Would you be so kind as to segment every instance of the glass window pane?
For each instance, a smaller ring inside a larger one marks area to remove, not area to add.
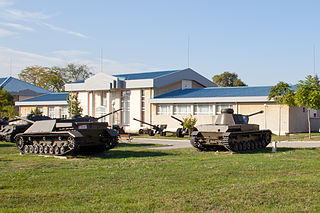
[[[189,104],[174,104],[174,112],[172,112],[176,115],[187,114],[191,114],[191,105]]]
[[[224,109],[230,108],[233,109],[233,104],[227,103],[223,103],[225,104],[216,104],[216,114],[221,114],[221,110]]]

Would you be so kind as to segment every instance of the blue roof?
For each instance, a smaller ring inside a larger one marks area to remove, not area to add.
[[[177,90],[157,96],[156,95],[155,99],[166,98],[201,98],[228,97],[236,97],[257,96],[268,96],[270,91],[271,86],[258,86],[256,87],[222,87],[202,88],[178,90]]]
[[[170,71],[163,71],[149,72],[139,73],[123,74],[113,75],[114,77],[123,78],[125,80],[130,80],[147,79],[152,79],[165,75],[170,74],[181,70],[172,70]]]
[[[49,94],[42,95],[35,97],[20,101],[23,102],[35,102],[40,101],[38,102],[43,101],[67,101],[67,99],[69,95],[69,93],[53,93]]]
[[[32,93],[35,94],[39,95],[40,94],[46,94],[51,93],[50,91],[37,86],[31,84],[12,77],[7,77],[9,78],[0,78],[0,86],[4,87],[2,88],[10,92],[11,94],[16,95],[28,95]]]

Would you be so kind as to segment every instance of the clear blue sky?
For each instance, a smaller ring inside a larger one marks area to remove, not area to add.
[[[0,61],[1,77],[11,75],[16,76],[24,67],[33,65],[50,66],[63,66],[69,63],[88,64],[94,73],[101,71],[101,48],[103,53],[103,72],[110,74],[164,70],[187,68],[187,53],[188,35],[190,39],[190,67],[201,74],[208,78],[226,71],[237,73],[241,79],[251,86],[260,85],[273,85],[280,81],[285,81],[292,84],[304,79],[306,74],[314,74],[313,45],[316,49],[316,72],[319,73],[320,65],[320,1],[300,0],[219,0],[199,0],[195,1],[181,0],[121,0],[113,1],[93,0],[89,1],[69,0],[0,0]]]

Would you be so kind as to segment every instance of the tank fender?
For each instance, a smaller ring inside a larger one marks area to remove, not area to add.
[[[200,131],[192,131],[191,134],[191,136],[197,136],[199,132]]]
[[[80,132],[75,130],[70,130],[72,131],[68,131],[68,134],[75,138],[84,137]]]
[[[119,134],[115,131],[111,129],[107,129],[108,134],[113,137],[115,136],[119,136]]]

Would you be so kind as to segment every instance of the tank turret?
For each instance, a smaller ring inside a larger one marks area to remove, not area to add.
[[[272,134],[270,130],[259,130],[259,125],[255,124],[249,124],[249,117],[262,113],[263,111],[256,112],[248,115],[234,114],[233,109],[222,109],[220,115],[218,115],[214,123],[215,124],[207,124],[196,126],[197,131],[193,131],[191,134],[190,143],[196,148],[200,150],[214,150],[225,149],[233,151],[238,152],[261,149],[266,147],[271,141],[271,134]]]

